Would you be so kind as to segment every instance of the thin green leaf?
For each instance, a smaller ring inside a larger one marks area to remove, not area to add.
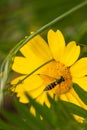
[[[73,87],[76,92],[83,102],[87,105],[87,92],[81,88],[81,87],[76,84],[73,84]]]
[[[32,128],[32,126],[31,128],[29,122],[27,125],[26,120],[22,119],[24,118],[22,117],[18,114],[16,113],[12,113],[5,111],[3,111],[3,115],[7,120],[8,122],[17,128],[20,128],[22,130],[28,130]]]
[[[15,100],[15,104],[17,109],[21,115],[25,118],[28,123],[30,122],[31,126],[32,126],[36,128],[42,130],[47,130],[47,129],[43,123],[42,123],[41,119],[37,117],[37,118],[29,112],[29,110],[28,106],[24,106],[26,105],[20,103],[16,101]]]
[[[72,103],[66,102],[67,101],[62,101],[64,105],[65,104],[66,105],[70,113],[75,114],[84,118],[87,118],[87,110],[84,109]]]
[[[33,105],[37,113],[39,113],[43,118],[43,120],[49,124],[50,124],[50,128],[51,126],[54,130],[56,128],[56,124],[57,122],[55,118],[55,116],[51,109],[49,111],[49,108],[45,105],[43,106],[38,103],[34,100],[28,95],[27,95],[29,99],[31,105]]]
[[[52,105],[52,107],[48,109],[48,107],[45,108],[43,105],[43,107],[39,104],[35,102],[35,101],[30,98],[32,97],[29,97],[29,99],[30,103],[34,106],[37,112],[41,114],[40,115],[43,117],[43,121],[44,121],[48,122],[46,123],[49,124],[50,128],[52,128],[54,130],[54,129],[57,130],[55,129],[60,128],[60,130],[63,130],[61,129],[65,130],[69,129],[70,130],[76,129],[77,130],[81,130],[81,126],[79,124],[73,117],[71,114],[71,111],[70,113],[68,107],[65,103],[64,105],[61,101],[56,102],[54,99],[50,98],[51,99],[50,102]],[[49,118],[50,116],[50,120]]]
[[[61,128],[59,129],[68,130],[66,129],[73,130],[73,129],[80,130],[81,128],[81,127],[78,122],[74,119],[73,114],[73,112],[71,115],[71,112],[67,104],[64,103],[66,102],[61,102],[63,101],[59,99],[58,101],[54,101],[53,99],[48,96],[49,99],[52,104],[52,109],[54,109],[56,117],[57,117],[57,127]]]

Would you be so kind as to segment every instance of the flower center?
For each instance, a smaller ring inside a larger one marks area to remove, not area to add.
[[[57,95],[63,94],[69,91],[72,86],[72,79],[70,71],[70,69],[68,68],[63,64],[59,62],[53,61],[51,62],[45,66],[43,68],[41,73],[41,77],[43,80],[45,87],[44,91],[50,91],[54,94],[59,94]]]

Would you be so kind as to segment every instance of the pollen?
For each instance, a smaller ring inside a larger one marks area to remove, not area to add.
[[[51,89],[48,89],[48,91],[50,91],[54,94],[52,95],[57,94],[59,95],[69,92],[70,88],[71,90],[72,84],[72,77],[70,71],[70,69],[63,64],[59,62],[54,61],[50,62],[50,63],[43,67],[42,72],[40,76],[43,80],[43,82],[46,89],[47,86],[51,86],[49,87],[51,88],[52,83],[59,79],[60,80],[62,76],[64,79],[64,80],[57,84]]]

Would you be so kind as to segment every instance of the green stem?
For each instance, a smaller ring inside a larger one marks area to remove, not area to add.
[[[47,64],[55,60],[53,59],[50,60],[44,63],[37,68],[33,71],[27,75],[26,74],[25,78],[21,79],[23,80],[17,81],[19,82],[12,87],[16,87],[19,83],[20,84],[27,78],[33,74],[38,70]]]
[[[46,29],[51,26],[65,17],[79,9],[87,5],[87,0],[74,7],[68,11],[61,15],[56,18],[50,22],[39,29],[28,37],[27,38],[20,46],[19,49],[26,43],[31,39],[36,36],[36,35],[40,33]]]

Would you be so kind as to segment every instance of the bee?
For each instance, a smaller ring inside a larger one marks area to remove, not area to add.
[[[44,91],[47,91],[53,89],[55,87],[57,87],[55,86],[59,84],[64,81],[65,81],[63,76],[61,76],[60,79],[56,79],[56,80],[45,87]]]

